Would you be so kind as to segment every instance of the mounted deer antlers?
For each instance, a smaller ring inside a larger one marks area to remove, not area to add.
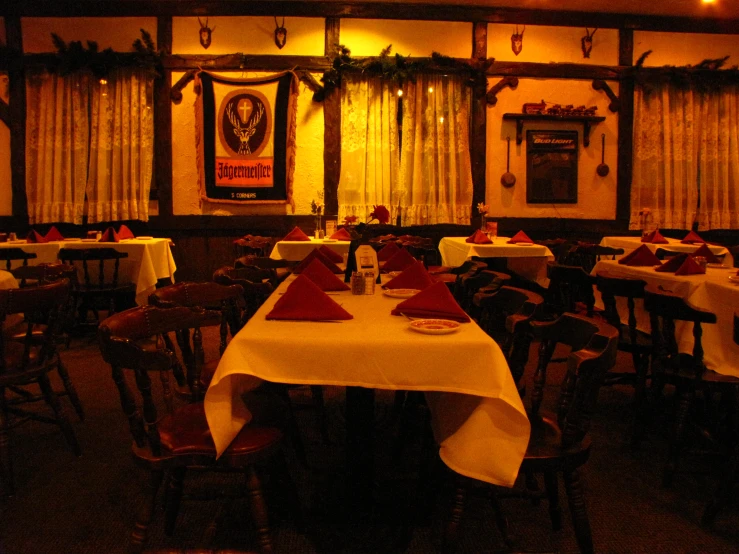
[[[208,17],[204,25],[201,20],[198,16],[198,21],[200,25],[199,37],[201,45],[206,49],[211,45],[212,33],[215,29],[215,27],[211,28],[208,27]]]
[[[511,36],[512,50],[517,57],[522,50],[522,45],[523,35],[525,31],[526,26],[524,25],[523,29],[519,34],[518,30],[518,26],[517,24],[515,33]]]
[[[590,58],[590,54],[593,47],[593,36],[598,29],[599,28],[595,28],[592,33],[586,27],[586,36],[581,37],[581,47],[583,52],[584,58]]]

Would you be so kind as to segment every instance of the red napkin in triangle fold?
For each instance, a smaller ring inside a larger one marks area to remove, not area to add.
[[[385,263],[382,268],[384,272],[395,271],[402,271],[417,261],[406,249],[401,249],[390,257]]]
[[[651,232],[650,232],[642,236],[641,241],[641,242],[646,243],[651,243],[654,236],[657,231],[656,230]]]
[[[102,235],[98,242],[113,242],[117,243],[120,239],[117,233],[113,227],[108,227]]]
[[[529,243],[533,244],[533,240],[528,237],[523,231],[519,231],[507,242],[512,244],[521,243]]]
[[[55,226],[52,226],[47,233],[44,238],[48,241],[62,241],[65,239]]]
[[[297,226],[287,234],[282,240],[287,241],[308,241],[311,239]]]
[[[707,263],[719,263],[722,261],[717,257],[716,257],[710,249],[707,244],[703,243],[697,250],[692,253],[692,256],[702,256],[706,258]]]
[[[423,290],[436,283],[429,274],[422,262],[418,261],[404,270],[398,275],[385,284],[382,288],[391,289],[414,289]]]
[[[27,236],[27,243],[45,243],[49,241],[43,236],[36,231],[32,229]]]
[[[392,315],[406,315],[412,317],[449,319],[465,323],[470,321],[469,317],[458,304],[444,282],[438,282],[433,285],[423,290],[412,297],[398,304],[391,312]]]
[[[327,295],[309,278],[304,275],[299,275],[287,289],[283,295],[275,304],[273,308],[266,316],[266,320],[303,320],[310,321],[343,320],[353,319],[353,316]]]
[[[653,244],[668,244],[668,240],[662,236],[659,230],[655,230],[649,242]]]
[[[382,248],[378,252],[378,262],[382,261],[386,261],[401,250],[399,246],[395,242],[391,242],[387,244]]]
[[[474,233],[469,237],[466,240],[467,243],[482,244],[487,244],[492,243],[488,236],[479,229],[476,229]]]
[[[675,256],[664,262],[661,266],[656,268],[656,271],[661,272],[668,272],[673,273],[677,271],[683,264],[688,257],[691,255],[687,253],[682,253]]]
[[[335,232],[329,237],[330,239],[339,240],[351,241],[352,239],[351,235],[346,229],[342,227]]]
[[[630,266],[660,266],[661,263],[654,253],[649,248],[645,243],[632,252],[618,260],[619,264]]]
[[[322,245],[318,250],[323,254],[331,261],[335,263],[343,263],[343,257],[339,254],[326,245]]]
[[[693,244],[700,243],[705,244],[706,241],[701,238],[698,234],[691,230],[685,237],[685,238],[681,240],[681,243],[689,244]]]
[[[706,272],[705,268],[698,264],[695,260],[693,256],[688,256],[680,267],[675,273],[675,275],[686,275],[705,274]]]
[[[338,267],[322,253],[321,253],[319,249],[313,249],[293,270],[293,274],[299,274],[310,264],[313,259],[317,259],[321,262],[333,273],[343,273],[343,271]]]
[[[301,273],[307,277],[323,291],[339,291],[350,290],[350,288],[333,273],[322,263],[318,259],[314,258]]]
[[[122,225],[121,225],[118,231],[118,236],[119,240],[136,238],[135,237],[135,236],[131,230],[124,224]]]

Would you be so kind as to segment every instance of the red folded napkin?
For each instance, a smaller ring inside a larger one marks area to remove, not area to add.
[[[32,229],[27,236],[27,243],[45,243],[49,241],[43,236],[36,231]]]
[[[339,291],[350,290],[350,288],[333,273],[322,263],[318,259],[314,258],[305,268],[301,274],[307,277],[323,291]]]
[[[117,243],[120,239],[117,233],[113,227],[108,227],[102,235],[98,242],[113,242]]]
[[[401,249],[390,257],[385,263],[382,268],[384,272],[395,271],[402,271],[408,267],[416,261],[408,251],[404,249]]]
[[[282,240],[289,241],[308,241],[311,239],[297,226],[287,234]]]
[[[322,245],[318,250],[323,254],[330,260],[335,263],[343,263],[343,257],[335,251],[326,245]]]
[[[675,275],[686,275],[705,274],[707,270],[696,262],[693,256],[688,256],[680,267],[675,273]]]
[[[487,244],[492,243],[488,236],[479,229],[476,229],[474,233],[469,237],[466,240],[467,243],[482,244]]]
[[[343,271],[338,267],[322,253],[321,253],[319,249],[314,249],[293,269],[293,273],[299,274],[310,264],[313,259],[317,259],[323,263],[332,273],[343,273]]]
[[[461,322],[469,322],[470,318],[457,303],[445,283],[438,282],[427,288],[410,298],[398,304],[391,312],[392,315],[406,315],[412,317],[449,319]]]
[[[303,275],[299,275],[287,289],[284,294],[275,304],[273,308],[266,316],[266,320],[303,320],[312,321],[335,320],[346,320],[354,317],[328,296],[310,279]]]
[[[382,261],[386,261],[390,259],[394,255],[402,249],[394,242],[390,242],[378,251],[378,262]]]
[[[661,263],[654,253],[644,244],[627,255],[618,260],[618,263],[629,266],[660,266]]]
[[[669,272],[673,273],[677,271],[683,264],[688,257],[691,255],[687,253],[683,253],[678,255],[677,255],[664,262],[661,266],[656,268],[656,271],[661,272]]]
[[[417,261],[388,282],[383,287],[387,289],[414,289],[423,290],[436,283],[429,274],[422,262]]]
[[[47,233],[44,238],[48,241],[62,241],[65,239],[55,226],[52,226]]]
[[[533,240],[528,237],[523,231],[519,231],[507,242],[512,244],[521,243],[529,243],[533,244]]]
[[[335,232],[329,237],[330,239],[350,241],[352,240],[351,234],[344,228],[342,227]]]
[[[716,256],[715,256],[708,246],[708,245],[704,243],[696,250],[692,254],[692,256],[702,256],[706,258],[707,263],[719,263],[722,261]]]
[[[124,224],[122,225],[121,225],[118,231],[118,236],[119,240],[136,238],[135,237],[135,236],[131,230]]]
[[[647,243],[658,244],[666,244],[669,242],[661,234],[658,229],[647,234],[642,237],[641,242]]]
[[[688,244],[705,243],[706,241],[701,238],[698,234],[691,230],[685,238],[680,241],[683,243]]]

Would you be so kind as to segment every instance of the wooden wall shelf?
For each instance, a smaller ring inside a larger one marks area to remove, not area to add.
[[[588,147],[590,143],[589,139],[591,126],[606,120],[604,116],[565,115],[539,114],[506,113],[502,116],[504,120],[512,120],[516,121],[516,144],[521,145],[523,138],[523,128],[524,122],[529,121],[569,122],[583,123],[583,142],[585,147]]]

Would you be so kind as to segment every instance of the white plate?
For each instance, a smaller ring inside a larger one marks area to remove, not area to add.
[[[732,269],[731,267],[725,264],[717,263],[708,263],[706,264],[707,268],[726,269]]]
[[[62,240],[65,242],[78,242],[82,240],[83,239],[77,238],[66,238]]]
[[[399,298],[406,299],[411,297],[420,292],[420,289],[384,289],[383,294],[389,297],[394,298]]]
[[[431,334],[435,335],[452,333],[458,330],[460,326],[460,323],[451,320],[439,319],[421,319],[410,322],[410,328],[418,332],[426,334]]]
[[[730,281],[736,284],[739,284],[739,275],[730,275],[729,278]]]
[[[96,242],[99,240],[96,238],[81,238],[83,239],[79,239],[83,242]]]
[[[152,236],[139,236],[134,238],[144,240],[152,240],[155,238]]]
[[[27,240],[25,239],[18,239],[14,240],[8,240],[7,243],[14,244],[18,244],[27,243]]]

